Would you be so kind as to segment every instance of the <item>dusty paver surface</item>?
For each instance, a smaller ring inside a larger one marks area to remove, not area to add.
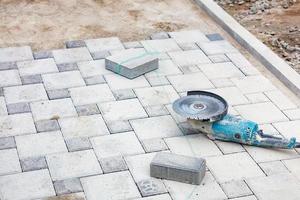
[[[230,113],[258,122],[266,132],[290,137],[294,134],[299,140],[300,110],[297,103],[287,97],[249,62],[241,53],[228,42],[215,35],[206,35],[197,30],[191,31],[169,33],[171,38],[148,40],[132,43],[123,43],[115,37],[81,42],[81,47],[55,50],[41,54],[32,53],[30,47],[0,48],[0,199],[11,200],[32,199],[71,200],[118,200],[125,199],[170,200],[196,199],[211,200],[232,199],[241,200],[300,199],[300,191],[299,150],[277,150],[252,147],[211,140],[201,134],[195,134],[187,125],[187,121],[173,112],[171,103],[189,90],[205,90],[217,93],[227,99],[230,105]],[[152,178],[149,174],[149,164],[157,151],[168,151],[179,154],[206,158],[208,169],[203,183],[199,186]],[[110,55],[130,47],[148,50],[159,54],[159,69],[131,80],[106,70],[103,57],[99,59],[99,55]]]

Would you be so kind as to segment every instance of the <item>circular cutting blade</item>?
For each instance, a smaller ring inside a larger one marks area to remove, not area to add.
[[[228,105],[226,101],[221,97],[220,96],[213,93],[202,91],[190,91],[192,92],[188,92],[188,96],[182,97],[176,100],[173,104],[173,110],[180,115],[184,117],[189,119],[193,119],[205,121],[211,121],[211,122],[219,120],[223,118],[227,113],[228,109]]]

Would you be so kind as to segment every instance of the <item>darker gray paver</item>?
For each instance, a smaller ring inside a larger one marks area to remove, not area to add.
[[[39,121],[35,122],[35,127],[36,125],[37,132],[44,132],[53,131],[60,130],[59,124],[58,124],[57,120],[41,120],[43,121]]]
[[[47,93],[50,100],[59,99],[65,98],[69,98],[70,96],[69,91],[66,89],[60,89],[56,90],[48,90]]]
[[[43,82],[42,78],[40,74],[35,74],[37,75],[33,75],[23,76],[21,77],[21,81],[23,85],[30,84],[42,83]]]
[[[177,181],[186,183],[199,185],[204,177],[206,169],[206,162],[204,159],[193,157],[178,155],[164,152],[160,152],[155,155],[150,165],[150,174],[152,177],[165,179]]]
[[[201,71],[200,70],[197,66],[193,65],[189,66],[182,66],[180,67],[181,71],[185,74],[197,72]]]
[[[83,190],[82,186],[80,182],[79,178],[74,178],[70,179],[55,181],[54,183],[54,187],[57,195],[66,194],[74,193],[78,192],[82,192]]]
[[[72,41],[67,41],[65,42],[66,48],[73,48],[86,47],[86,45],[84,41],[82,40],[74,40]]]
[[[2,88],[0,88],[0,96],[4,96],[4,89]]]
[[[99,52],[95,52],[91,53],[91,55],[94,61],[95,60],[104,59],[112,54],[109,53],[109,51],[101,51]]]
[[[118,100],[122,100],[136,98],[136,96],[134,92],[132,91],[134,90],[128,89],[123,89],[121,90],[117,90],[113,91],[113,94],[117,101]]]
[[[16,146],[15,140],[14,137],[2,137],[4,138],[0,138],[0,150],[12,148],[15,148]]]
[[[7,109],[9,114],[13,114],[22,113],[31,112],[30,106],[29,103],[18,103],[14,104],[9,104],[7,105]]]
[[[106,83],[106,82],[103,76],[102,75],[98,75],[96,76],[88,77],[84,79],[86,84],[86,85],[90,85],[101,84]]]
[[[85,150],[93,148],[92,147],[92,146],[88,138],[70,138],[72,139],[67,139],[66,142],[67,147],[69,151],[69,152]]]
[[[167,150],[168,148],[163,139],[159,138],[156,138],[152,139],[148,139],[144,140],[141,142],[143,147],[145,151],[145,152],[149,153],[151,152],[155,152]]]
[[[140,191],[143,197],[145,197],[155,195],[166,193],[167,193],[167,191],[164,185],[160,180],[154,179],[146,179],[148,180],[143,180],[138,182],[137,184]]]
[[[76,63],[62,63],[64,64],[59,64],[57,65],[59,72],[69,71],[78,70],[78,67]]]
[[[33,55],[34,59],[40,59],[53,58],[53,56],[52,51],[40,51],[38,52],[34,52]]]
[[[214,34],[207,34],[206,37],[211,41],[215,41],[224,40],[224,39],[221,35],[217,33],[212,33]]]
[[[178,126],[181,130],[184,135],[188,135],[200,133],[192,127],[190,123],[186,122],[181,122],[183,123],[179,123]]]
[[[160,32],[156,33],[153,33],[150,37],[150,39],[154,40],[161,39],[166,39],[170,38],[169,34],[165,32]]]
[[[114,157],[109,157],[100,159],[100,162],[102,169],[104,173],[109,173],[121,171],[127,170],[128,168],[124,160],[121,156],[118,156]]]
[[[111,134],[118,133],[122,132],[131,131],[133,130],[129,122],[127,121],[114,121],[110,122],[107,122],[107,126],[109,130],[109,131]]]
[[[31,158],[27,158],[20,160],[20,162],[23,172],[37,170],[44,169],[48,168],[47,163],[45,157],[29,157]]]
[[[17,69],[17,67],[16,62],[3,62],[1,63],[0,64],[0,70],[4,70]]]
[[[89,104],[91,105],[76,106],[76,110],[79,116],[84,116],[91,115],[100,114],[100,112],[96,104]]]
[[[160,116],[164,115],[168,115],[169,113],[167,109],[163,106],[159,105],[160,106],[149,106],[145,107],[145,109],[147,113],[149,116],[150,117]]]

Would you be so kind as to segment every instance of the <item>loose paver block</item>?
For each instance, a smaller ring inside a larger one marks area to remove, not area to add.
[[[3,71],[0,71],[0,87],[4,87],[11,86],[20,85],[22,84],[21,81],[18,71],[19,70],[7,70]]]
[[[110,157],[102,158],[100,160],[101,166],[103,170],[104,173],[110,173],[114,172],[123,171],[128,169],[126,164],[122,156],[112,156],[114,157]]]
[[[113,134],[105,136],[95,137],[94,137],[90,139],[95,152],[98,158],[110,157],[114,156],[127,155],[141,154],[145,152],[144,151],[142,147],[134,133],[135,132],[125,132],[123,133]]]
[[[47,197],[56,195],[54,190],[50,176],[48,170],[40,170],[21,173],[3,176],[0,176],[0,198],[7,200],[15,200],[34,199]]]
[[[248,178],[263,176],[265,176],[263,172],[261,170],[251,158],[247,153],[233,153],[235,154],[223,155],[224,156],[208,157],[207,159],[207,163],[208,167],[212,173],[213,173],[216,178],[218,182],[222,183],[233,180],[240,180]]]
[[[83,47],[79,48],[63,49],[54,50],[52,51],[54,59],[56,63],[56,64],[73,63],[83,61],[92,60],[92,58],[87,48]]]
[[[23,113],[21,114],[17,114],[5,116],[0,116],[0,137],[4,137],[22,135],[27,134],[36,133],[36,131],[32,117],[33,116],[29,113]]]
[[[217,94],[223,97],[231,106],[244,104],[248,104],[249,102],[248,100],[242,93],[238,88],[234,87],[223,87],[225,88],[221,88],[209,90],[209,91]]]
[[[44,74],[49,73],[58,72],[57,66],[56,65],[54,61],[54,59],[50,58],[46,59],[43,59],[27,61],[17,62],[17,65],[19,70],[20,76],[24,76],[40,74]]]
[[[85,116],[60,119],[58,121],[60,125],[64,138],[69,139],[69,138],[82,137],[89,137],[94,136],[105,135],[109,134],[109,132],[107,128],[101,115],[92,115],[88,116]]]
[[[177,44],[174,39],[165,39],[161,40],[147,40],[141,41],[142,44],[146,50],[146,51],[150,52],[161,53],[175,51],[179,51],[181,50],[179,46]]]
[[[69,179],[56,181],[54,182],[54,186],[55,190],[58,195],[65,194],[80,192],[82,192],[83,191],[80,180],[77,178],[72,178],[74,179]]]
[[[201,182],[205,174],[206,168],[206,163],[204,159],[193,157],[179,155],[170,153],[161,152],[156,154],[156,155],[151,162],[150,167],[150,175],[153,177],[182,182],[196,185],[200,185]]]
[[[144,76],[141,76],[134,79],[128,79],[124,77],[120,76],[116,74],[110,74],[108,75],[104,75],[104,77],[112,90],[129,89],[145,87],[149,87],[150,86]]]
[[[160,86],[156,87],[142,88],[136,89],[134,90],[142,105],[145,106],[151,106],[168,104],[173,103],[177,98],[178,100],[179,96],[172,86],[168,85],[169,86]]]
[[[146,73],[145,75],[147,78],[152,77],[157,77],[169,75],[175,75],[182,74],[182,73],[179,68],[175,65],[173,61],[169,59],[165,59],[167,60],[159,60],[159,68],[157,70],[150,72]]]
[[[241,114],[241,116],[245,118],[246,119],[251,120],[257,123],[262,124],[278,122],[283,121],[288,121],[287,117],[273,104],[270,102],[267,102],[263,103],[259,103],[255,104],[243,105],[236,106],[234,107],[237,112]]]
[[[75,106],[79,106],[84,105],[93,104],[110,101],[114,101],[115,99],[112,93],[107,84],[102,84],[98,85],[95,85],[80,87],[69,89],[71,97]]]
[[[119,38],[115,37],[110,37],[108,38],[103,38],[93,39],[85,40],[86,45],[90,52],[111,51],[112,50],[120,50],[124,49],[124,48]]]
[[[44,88],[43,84],[30,84],[32,85],[27,85],[10,87],[4,88],[4,95],[6,99],[7,104],[12,104],[28,102],[39,101],[44,100],[48,100],[48,97]]]
[[[5,150],[0,150],[0,164],[1,162],[0,169],[0,175],[3,175],[17,173],[22,171],[20,165],[17,151],[15,150],[17,149],[7,149]],[[0,185],[1,187],[1,183]],[[1,188],[0,190],[1,192]]]
[[[144,140],[144,139],[159,138],[164,138],[178,136],[182,135],[182,133],[171,116],[167,115],[168,116],[150,117],[152,118],[139,119],[130,121],[131,125],[139,139]]]
[[[81,182],[86,195],[87,199],[92,200],[114,200],[131,199],[141,197],[139,192],[128,170],[123,172],[111,173],[102,175],[86,177],[87,178],[81,178]]]
[[[168,79],[176,90],[178,92],[183,92],[191,90],[197,90],[210,89],[215,87],[213,85],[206,76],[202,73],[198,72],[198,73],[189,74],[170,76],[168,76]]]
[[[46,161],[44,156],[39,156],[41,157],[32,157],[21,159],[20,161],[23,172],[44,169],[48,168]]]
[[[170,37],[174,39],[177,43],[181,43],[204,42],[208,42],[209,40],[201,31],[197,30],[188,30],[188,31],[170,32],[169,33]]]
[[[220,185],[228,197],[231,198],[241,197],[243,196],[252,195],[252,192],[244,181],[238,180],[240,181],[232,181],[226,182]]]
[[[133,119],[144,118],[148,116],[144,110],[140,103],[137,99],[129,99],[127,100],[117,101],[97,104],[105,120],[110,122],[113,121],[128,120]]]
[[[42,75],[43,80],[46,90],[53,90],[70,88],[74,87],[85,86],[85,83],[79,71],[68,71],[66,72],[54,73],[50,74],[46,74]]]
[[[239,78],[233,78],[232,80],[237,87],[245,94],[252,93],[264,92],[267,91],[276,90],[276,89],[269,80],[262,76],[247,76],[249,77]]]
[[[209,79],[222,78],[229,78],[238,77],[242,77],[244,76],[242,72],[235,66],[230,62],[226,62],[224,63],[205,64],[202,64],[198,66]]]
[[[79,69],[81,73],[84,78],[100,75],[112,74],[114,72],[108,71],[110,70],[105,69],[105,59],[102,59],[98,60],[90,61],[78,62],[77,64]]]
[[[33,60],[33,57],[31,49],[29,46],[24,46],[22,47],[16,47],[0,48],[0,63],[5,62],[12,62],[29,60]]]
[[[147,52],[143,49],[142,48],[139,48],[135,49],[130,49],[124,50],[118,53],[108,57],[105,60],[105,68],[125,77],[132,79],[151,71],[152,71],[158,68],[158,59],[156,55],[152,53]]]
[[[280,109],[282,110],[289,109],[294,109],[298,107],[287,97],[281,92],[279,90],[277,91],[271,91],[265,92],[266,96]]]
[[[206,55],[224,54],[227,53],[238,52],[238,50],[234,47],[227,41],[223,40],[219,41],[205,42],[197,42],[198,46],[203,50]]]
[[[67,117],[77,116],[77,113],[72,102],[70,98],[65,98],[67,99],[61,99],[46,101],[34,102],[30,104],[34,120],[36,121],[57,119]]]
[[[199,49],[200,50],[196,50],[180,51],[172,52],[168,53],[174,63],[181,67],[186,66],[202,64],[211,63],[210,59]]]
[[[6,104],[4,97],[0,97],[0,116],[7,115],[8,114]]]
[[[284,199],[297,200],[300,198],[300,185],[299,180],[295,178],[295,177],[288,173],[283,173],[279,174],[266,177],[261,177],[257,178],[249,179],[246,181],[249,186],[259,200],[280,200]]]
[[[66,153],[60,153],[48,155],[47,154],[46,158],[49,168],[51,176],[54,181],[58,180],[62,180],[71,178],[87,176],[99,174],[102,174],[102,171],[98,161],[93,151],[91,150],[83,150],[85,151],[81,151]]]
[[[48,154],[56,153],[61,152],[67,152],[67,149],[64,140],[60,131],[55,131],[57,132],[45,132],[37,134],[33,134],[15,137],[17,147],[19,155],[20,158],[35,157],[44,156]]]
[[[166,138],[165,141],[167,145],[170,149],[172,153],[188,156],[197,157],[206,157],[211,156],[222,155],[222,153],[214,143],[209,139],[205,136],[201,134],[195,134],[193,135],[178,137]]]

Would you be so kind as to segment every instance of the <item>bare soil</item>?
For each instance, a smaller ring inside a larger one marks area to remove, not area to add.
[[[151,34],[160,31],[172,31],[186,29],[199,29],[205,32],[220,31],[211,21],[192,0],[0,0],[0,47],[20,45],[28,45],[32,46],[34,50],[43,50],[63,47],[64,42],[69,40],[116,36],[120,37],[124,41],[131,41],[144,39]]]

